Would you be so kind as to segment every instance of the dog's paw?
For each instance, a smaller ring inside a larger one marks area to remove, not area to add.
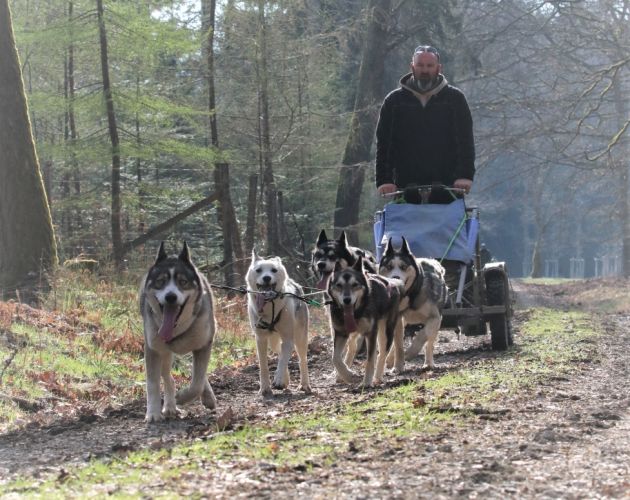
[[[356,392],[361,392],[372,389],[374,386],[374,382],[367,384],[363,382],[362,382],[356,386],[354,390]]]
[[[358,384],[362,381],[362,377],[359,375],[352,373],[350,373],[345,376],[338,375],[337,378],[337,383],[340,383],[353,385]]]
[[[313,392],[311,387],[309,386],[311,385],[302,385],[302,384],[298,386],[298,391],[302,391],[307,394],[311,394]]]
[[[271,388],[272,387],[268,387],[262,388],[261,386],[261,388],[259,391],[259,395],[264,398],[269,398],[273,396],[273,392]]]
[[[423,364],[423,365],[420,370],[422,372],[432,371],[436,369],[436,366],[433,364]]]
[[[161,412],[164,418],[169,419],[175,418],[179,416],[179,411],[177,407],[176,406],[172,406],[168,405],[170,406],[164,406]]]
[[[278,390],[282,390],[287,389],[287,388],[289,384],[282,382],[278,382],[274,381],[272,385],[273,388]]]
[[[391,371],[392,374],[397,375],[403,372],[404,370],[404,362],[400,363],[399,363],[392,368]]]
[[[201,394],[201,399],[203,406],[209,409],[215,409],[217,403],[216,398],[213,392],[205,392]]]
[[[145,422],[148,423],[157,423],[163,421],[165,417],[164,416],[161,412],[147,412],[145,418]]]

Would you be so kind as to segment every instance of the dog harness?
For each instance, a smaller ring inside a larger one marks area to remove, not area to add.
[[[256,327],[257,328],[265,330],[274,331],[275,325],[279,322],[283,309],[282,307],[276,316],[275,311],[275,297],[274,299],[266,300],[271,302],[272,306],[272,315],[271,313],[272,320],[269,322],[265,321],[262,317],[259,317]]]

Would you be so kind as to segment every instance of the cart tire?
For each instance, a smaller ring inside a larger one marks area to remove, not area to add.
[[[511,326],[511,322],[506,313],[495,314],[488,317],[490,328],[492,349],[502,351],[507,349],[512,343]],[[488,305],[509,305],[504,277],[500,274],[494,273],[490,273],[486,275],[486,299]]]

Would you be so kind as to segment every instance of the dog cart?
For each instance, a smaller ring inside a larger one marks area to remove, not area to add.
[[[441,329],[451,329],[469,335],[486,335],[490,330],[492,349],[505,351],[512,342],[511,320],[513,312],[507,268],[504,262],[491,262],[481,265],[479,235],[479,211],[477,207],[466,207],[463,190],[438,185],[412,187],[387,195],[392,201],[375,214],[374,232],[377,257],[379,262],[390,237],[395,245],[400,246],[404,235],[413,254],[417,257],[431,257],[441,262],[446,270],[446,280],[449,287],[448,301],[442,312],[443,316]],[[452,194],[453,202],[446,204],[428,204],[431,194],[440,190]],[[414,200],[409,204],[406,200]]]

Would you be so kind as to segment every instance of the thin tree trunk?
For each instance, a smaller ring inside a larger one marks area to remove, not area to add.
[[[222,183],[221,187],[217,185],[216,189],[221,195],[219,200],[220,224],[223,231],[225,272],[226,276],[226,282],[235,282],[234,272],[241,277],[244,277],[242,244],[238,225],[230,192],[229,166],[225,164],[216,164],[215,169],[215,180],[220,179]],[[205,50],[206,60],[206,83],[208,91],[209,141],[210,145],[216,149],[219,145],[218,130],[216,116],[215,81],[214,74],[214,46],[215,30],[216,0],[203,0],[202,5],[203,29],[206,36]]]
[[[265,0],[258,0],[258,58],[257,62],[259,87],[260,111],[260,117],[261,149],[263,168],[261,188],[266,203],[267,225],[267,249],[268,253],[276,255],[280,253],[277,217],[276,190],[272,161],[269,104],[269,99],[267,57],[267,30],[265,14]]]
[[[390,20],[391,0],[369,0],[366,10],[367,16],[367,28],[362,53],[353,114],[339,177],[334,218],[334,227],[336,232],[346,229],[350,240],[356,243],[358,239],[357,224],[359,220],[361,196],[365,175],[366,164],[371,160],[371,151],[379,102],[382,96],[384,68],[387,52],[387,33]]]
[[[544,271],[542,253],[546,227],[544,220],[544,211],[542,201],[544,190],[544,183],[542,167],[538,167],[534,172],[533,181],[530,186],[530,195],[533,202],[531,205],[533,211],[534,231],[534,244],[532,254],[532,261],[531,278],[538,278],[544,276]]]
[[[226,198],[225,193],[229,192],[229,172],[227,164],[217,164],[214,171],[215,179],[215,189],[219,196],[219,205],[218,216],[220,225],[224,236],[223,241],[223,259],[222,266],[224,273],[224,278],[226,286],[235,287],[235,281],[234,270],[232,257],[233,253],[232,243],[232,238],[229,237],[230,233],[230,217],[227,203],[225,201]]]
[[[0,0],[0,88],[0,184],[0,296],[15,295],[16,290],[20,289],[21,299],[35,299],[34,287],[47,281],[47,273],[57,262],[54,232],[48,203],[31,130],[19,59],[15,43],[8,0]]]
[[[112,149],[111,190],[111,209],[112,255],[114,262],[118,266],[122,265],[123,250],[121,226],[121,212],[120,179],[121,164],[120,155],[120,144],[117,125],[109,73],[108,50],[104,18],[103,5],[102,0],[96,0],[97,5],[100,45],[100,54],[103,88],[104,97],[107,111],[108,127]]]
[[[74,107],[75,99],[74,57],[73,30],[73,6],[74,2],[71,0],[68,3],[68,20],[70,28],[70,42],[67,49],[67,62],[65,84],[65,94],[67,114],[67,129],[64,138],[70,153],[69,170],[64,176],[64,192],[68,197],[74,187],[74,195],[80,195],[81,189],[78,162],[75,151],[76,144],[78,137]],[[69,236],[73,233],[75,229],[80,229],[82,224],[81,211],[76,209],[67,211],[65,215],[67,219],[67,229]]]
[[[216,0],[203,0],[202,5],[202,28],[206,38],[205,48],[206,62],[206,81],[208,92],[207,96],[208,100],[209,124],[208,130],[209,134],[208,140],[209,144],[216,148],[219,146],[217,120],[216,122],[216,105],[214,71],[214,47],[216,12]]]
[[[140,235],[145,232],[145,220],[144,216],[145,210],[147,193],[145,188],[143,179],[142,162],[139,156],[135,160],[136,166],[136,175],[138,194],[138,231]],[[139,112],[137,110],[135,116],[135,136],[138,149],[141,147],[141,131]],[[136,76],[136,98],[138,102],[140,99],[140,77]]]
[[[249,178],[247,213],[247,222],[245,236],[245,252],[247,255],[251,254],[254,243],[256,227],[255,223],[256,219],[257,193],[258,175],[252,174]]]

